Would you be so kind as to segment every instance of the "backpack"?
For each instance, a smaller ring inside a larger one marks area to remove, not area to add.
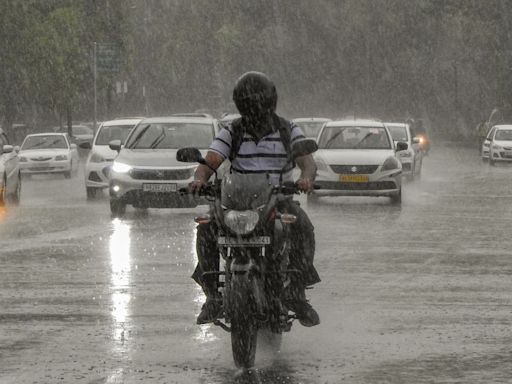
[[[246,131],[242,123],[242,118],[238,118],[232,121],[231,127],[232,141],[231,151],[228,159],[232,162],[237,155],[243,141],[243,138]],[[276,115],[273,116],[274,124],[276,124],[280,135],[281,141],[287,154],[290,155],[291,153],[291,123],[287,120]]]

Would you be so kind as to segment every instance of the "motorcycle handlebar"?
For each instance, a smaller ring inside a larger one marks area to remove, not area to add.
[[[274,191],[279,192],[286,194],[298,194],[301,192],[298,188],[296,182],[285,182],[282,186],[278,186],[274,187]],[[214,189],[212,185],[207,185],[202,188],[197,194],[199,196],[214,196]],[[179,188],[178,191],[179,194],[182,195],[192,194],[188,188]],[[317,184],[314,184],[313,189],[317,190],[322,188]]]

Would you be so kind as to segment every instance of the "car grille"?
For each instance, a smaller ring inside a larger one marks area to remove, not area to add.
[[[188,168],[186,169],[174,169],[158,170],[134,169],[129,173],[133,179],[142,180],[184,180],[190,178],[194,172],[194,168]]]
[[[36,158],[30,158],[30,160],[35,161],[48,161],[52,159],[52,157],[38,157]]]
[[[338,174],[370,174],[374,173],[377,169],[379,165],[333,165],[331,164],[330,166],[333,171]]]
[[[500,152],[501,157],[503,158],[512,159],[512,153],[508,152],[509,153],[505,152]]]

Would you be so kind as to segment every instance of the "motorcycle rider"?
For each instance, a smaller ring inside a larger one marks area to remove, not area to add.
[[[267,173],[272,184],[279,185],[279,172],[287,162],[287,150],[293,142],[305,137],[299,127],[276,115],[277,93],[274,83],[265,75],[259,72],[247,72],[238,79],[233,91],[233,100],[242,117],[221,130],[211,145],[205,159],[212,168],[216,169],[227,159],[231,159],[231,172],[248,173]],[[289,267],[301,271],[290,275],[291,282],[285,292],[287,306],[293,311],[303,326],[314,326],[320,323],[318,314],[306,300],[305,288],[320,281],[318,274],[313,265],[315,247],[314,228],[306,214],[290,196],[279,209],[297,216],[297,220],[291,229],[291,247]],[[217,287],[217,275],[203,275],[204,272],[219,270],[219,253],[217,248],[215,223],[198,224],[196,246],[198,263],[192,277],[203,289],[206,296],[206,300],[197,319],[197,324],[204,324],[215,320],[222,310],[222,299]],[[305,155],[295,160],[301,171],[301,176],[296,182],[299,189],[306,193],[311,191],[316,174],[316,165],[311,155]],[[195,173],[195,180],[190,183],[189,190],[195,194],[206,184],[214,172],[205,165],[199,165]],[[283,181],[293,181],[292,176],[293,164],[283,174]],[[285,128],[289,134],[287,138],[290,142],[286,143],[282,133]]]

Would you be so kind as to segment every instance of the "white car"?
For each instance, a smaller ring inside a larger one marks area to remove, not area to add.
[[[120,140],[123,145],[131,130],[141,121],[141,117],[131,119],[119,119],[103,122],[99,127],[92,142],[92,147],[88,142],[81,144],[81,148],[91,149],[88,155],[85,166],[85,177],[86,195],[88,199],[94,198],[98,191],[109,187],[109,175],[112,164],[118,152],[110,149],[109,143],[114,140]]]
[[[19,202],[21,190],[21,176],[19,166],[19,160],[18,155],[19,147],[12,146],[2,129],[0,129],[0,206],[2,206],[9,202],[16,204]]]
[[[496,162],[512,162],[512,125],[497,125],[495,130],[493,134],[490,139],[489,164],[494,166]]]
[[[390,132],[396,146],[397,142],[404,142],[408,144],[408,148],[405,150],[397,152],[397,158],[401,161],[403,175],[412,180],[416,177],[420,177],[422,168],[423,156],[423,152],[420,148],[420,139],[416,137],[410,125],[401,123],[384,123]]]
[[[489,131],[487,135],[482,144],[481,153],[482,161],[487,162],[489,159],[490,147],[492,138],[497,127],[498,126],[493,126]]]
[[[76,144],[70,143],[67,134],[63,133],[41,133],[27,135],[22,144],[19,154],[20,167],[22,175],[26,176],[37,174],[62,173],[66,178],[70,178],[77,172],[79,164],[79,158]]]
[[[126,144],[122,148],[120,140],[110,142],[111,149],[120,151],[115,159],[110,174],[110,204],[111,212],[114,217],[124,214],[127,204],[138,208],[193,207],[198,203],[189,195],[183,196],[179,194],[179,188],[186,188],[193,178],[197,165],[184,164],[176,160],[176,153],[179,148],[186,147],[195,147],[202,150],[204,155],[220,128],[216,119],[206,117],[172,116],[144,119],[134,128],[126,140]]]
[[[317,166],[317,177],[315,182],[322,188],[307,196],[310,201],[322,196],[389,196],[394,203],[401,203],[402,191],[402,167],[396,156],[396,150],[400,151],[407,150],[408,143],[398,142],[395,147],[390,133],[383,123],[370,120],[347,120],[327,122],[322,128],[318,137],[318,150],[314,155]]]
[[[332,121],[331,119],[327,118],[311,117],[306,118],[296,118],[291,121],[300,127],[304,134],[307,138],[311,138],[316,140],[321,129],[323,125],[327,122]]]

